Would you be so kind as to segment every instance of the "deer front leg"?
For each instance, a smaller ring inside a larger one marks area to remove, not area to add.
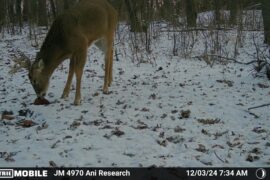
[[[108,82],[109,70],[109,63],[107,58],[105,58],[105,74],[104,79],[103,92],[104,94],[108,94],[109,80]]]
[[[105,64],[105,72],[104,81],[103,92],[104,94],[108,94],[108,88],[111,84],[112,80],[112,74],[113,58],[113,34],[109,34],[106,40],[106,47]]]
[[[74,69],[75,63],[74,65],[75,59],[74,61],[73,56],[70,60],[69,71],[68,77],[65,87],[63,91],[63,93],[61,97],[62,98],[67,98],[69,96],[70,88],[72,81],[74,73]]]
[[[110,53],[109,64],[109,75],[108,82],[109,80],[108,85],[110,87],[112,82],[113,76],[113,71],[112,73],[113,69],[113,48]]]
[[[87,49],[85,49],[83,51],[76,56],[75,65],[76,84],[76,92],[75,96],[74,105],[80,105],[81,103],[81,81],[83,73],[83,69],[86,61]],[[87,48],[87,46],[85,47]]]

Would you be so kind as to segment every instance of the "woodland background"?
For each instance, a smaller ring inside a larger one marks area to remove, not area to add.
[[[175,27],[179,27],[194,28],[199,26],[197,19],[198,13],[208,11],[214,11],[213,23],[216,28],[227,27],[232,27],[236,25],[241,25],[241,16],[245,10],[251,10],[258,9],[262,10],[264,29],[266,32],[266,36],[269,36],[270,2],[267,0],[169,0],[166,1],[162,0],[139,0],[135,1],[129,0],[109,0],[118,11],[120,21],[129,21],[131,26],[131,31],[147,32],[149,29],[150,22],[164,20],[170,22]],[[60,14],[66,9],[72,8],[78,0],[0,0],[0,30],[5,29],[14,33],[18,33],[17,28],[21,29],[24,25],[28,24],[32,26],[49,26],[58,14]],[[253,27],[249,27],[254,30],[262,28],[263,27],[257,27],[254,19],[250,19],[250,23],[253,22]],[[228,18],[224,17],[226,15],[221,11],[225,11],[229,12]],[[179,18],[185,18],[185,22],[179,22]]]
[[[269,100],[270,92],[269,48],[270,0],[118,0],[110,0],[119,13],[119,25],[115,34],[114,79],[108,96],[101,93],[104,77],[104,64],[102,52],[94,45],[88,51],[88,58],[83,75],[83,104],[79,106],[72,106],[75,89],[74,82],[71,89],[71,97],[65,100],[60,98],[68,72],[68,61],[62,62],[52,76],[47,98],[51,103],[47,106],[35,106],[33,102],[36,96],[28,77],[28,72],[23,63],[29,58],[34,60],[53,20],[66,9],[73,7],[77,0],[0,0],[0,111],[2,115],[0,122],[0,167],[79,167],[203,167],[207,166],[224,167],[270,167],[270,122]]]
[[[169,0],[139,0],[135,1],[129,0],[110,0],[111,4],[116,8],[119,14],[119,18],[120,22],[127,22],[129,25],[130,32],[136,32],[131,35],[133,40],[133,52],[144,51],[145,54],[151,53],[151,44],[161,32],[167,31],[173,34],[173,47],[172,54],[187,57],[191,54],[192,47],[195,43],[194,38],[198,32],[205,32],[208,34],[213,34],[213,42],[205,46],[205,55],[212,57],[213,53],[217,57],[236,58],[238,52],[238,48],[241,47],[241,39],[243,39],[243,31],[264,31],[265,36],[264,41],[266,44],[270,44],[270,1],[266,0]],[[29,37],[34,40],[38,39],[36,29],[41,26],[48,29],[53,20],[66,9],[72,8],[78,0],[0,0],[0,31],[3,36],[5,31],[11,34],[20,34],[25,26],[29,27]],[[223,38],[221,33],[230,30],[236,30],[238,34],[233,55],[231,56],[224,54],[221,47],[223,42],[219,40]],[[258,71],[268,64],[266,58],[257,58]],[[210,21],[206,24],[204,19],[198,17],[201,12],[211,12]],[[170,26],[165,28],[154,28],[161,22],[166,22]],[[40,43],[36,42],[32,46],[40,47]],[[261,12],[262,17],[257,15]],[[140,61],[138,58],[133,61]]]

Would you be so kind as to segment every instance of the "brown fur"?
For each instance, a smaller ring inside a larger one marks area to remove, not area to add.
[[[74,73],[76,76],[76,94],[74,104],[77,105],[81,103],[81,80],[86,59],[87,53],[87,48],[95,41],[99,39],[103,39],[105,44],[105,73],[103,91],[104,93],[108,93],[108,88],[112,81],[113,48],[114,34],[117,23],[117,14],[114,8],[105,0],[81,0],[75,7],[67,11],[58,17],[56,19],[52,25],[38,54],[35,61],[31,66],[29,73],[29,77],[32,84],[38,97],[44,97],[48,88],[50,77],[59,64],[61,64],[66,58],[70,58],[70,66],[68,78],[62,97],[64,98],[68,97],[71,83]]]

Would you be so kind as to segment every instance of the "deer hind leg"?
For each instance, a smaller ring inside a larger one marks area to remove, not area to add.
[[[113,48],[110,52],[109,67],[109,73],[108,82],[109,80],[108,85],[110,87],[112,82],[113,76]]]
[[[81,103],[81,81],[83,73],[83,70],[85,65],[87,54],[87,46],[84,47],[84,48],[79,51],[81,52],[75,53],[75,64],[74,68],[76,77],[76,92],[75,96],[74,105],[80,105]]]
[[[111,84],[112,80],[112,74],[113,58],[113,41],[114,33],[110,33],[110,34],[106,39],[106,46],[105,63],[105,72],[104,81],[103,92],[104,94],[108,94],[108,88]]]
[[[74,73],[74,69],[75,63],[74,57],[73,56],[70,60],[69,71],[68,77],[65,87],[63,91],[62,97],[60,98],[67,98],[69,96],[70,88],[72,81]]]

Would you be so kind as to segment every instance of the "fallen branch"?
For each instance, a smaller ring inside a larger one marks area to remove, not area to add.
[[[15,98],[12,98],[12,99],[1,101],[0,100],[0,104],[9,102],[10,101],[15,101],[19,99]]]
[[[161,29],[161,33],[162,32],[168,33],[167,32],[173,33],[188,32],[204,31],[231,31],[236,29],[234,28],[224,28],[220,27],[220,28],[217,27],[210,30],[209,27],[200,27],[202,28],[197,28],[181,29],[168,29],[170,30],[163,28]],[[246,32],[262,32],[262,30],[260,30],[253,28],[255,29],[244,29],[241,31]]]
[[[257,118],[256,119],[260,117],[260,116],[248,110],[246,110],[244,111],[251,115],[255,117],[253,118]]]
[[[270,106],[270,103],[266,103],[268,104],[263,104],[261,105],[248,108],[248,110],[256,109],[259,108],[263,107]]]
[[[216,153],[216,151],[214,151],[215,156],[222,162],[225,163],[225,161],[220,158]]]
[[[251,61],[246,63],[238,61],[234,58],[223,57],[223,56],[212,54],[208,54],[201,56],[196,56],[192,58],[196,58],[200,60],[201,60],[208,56],[209,57],[214,57],[218,58],[223,59],[234,62],[235,63],[246,65],[250,65],[250,64],[258,62],[255,60]]]

